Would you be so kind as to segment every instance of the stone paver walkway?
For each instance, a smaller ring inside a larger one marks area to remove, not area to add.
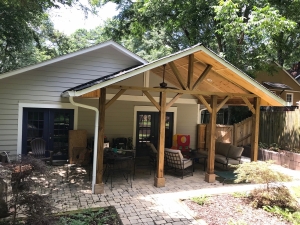
[[[86,208],[90,208],[108,206],[115,206],[121,218],[124,225],[131,224],[175,224],[203,224],[203,222],[194,218],[191,213],[184,208],[180,202],[180,199],[184,199],[205,194],[211,194],[249,190],[253,189],[256,185],[246,184],[242,185],[234,184],[227,184],[223,186],[220,182],[210,183],[204,182],[204,173],[202,169],[202,165],[197,164],[194,176],[186,177],[183,179],[166,174],[166,186],[162,188],[158,188],[154,187],[154,177],[153,172],[150,176],[149,170],[138,169],[133,184],[132,189],[123,177],[116,177],[113,182],[114,188],[110,191],[110,184],[105,184],[105,194],[91,194],[91,182],[85,169],[80,167],[73,167],[69,168],[68,179],[66,176],[66,166],[60,166],[54,167],[55,173],[55,179],[52,180],[52,197],[54,200],[58,211],[67,211]],[[275,169],[279,169],[293,176],[300,186],[300,171],[292,171],[275,165]]]

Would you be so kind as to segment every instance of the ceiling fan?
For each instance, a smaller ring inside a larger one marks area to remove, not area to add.
[[[169,89],[173,89],[178,90],[178,88],[174,87],[168,87],[166,81],[165,83],[165,78],[166,64],[164,64],[163,67],[163,79],[162,84],[161,82],[159,87],[153,87],[156,88],[160,88]]]

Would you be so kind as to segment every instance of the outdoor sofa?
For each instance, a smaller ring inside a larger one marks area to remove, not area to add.
[[[227,164],[237,165],[241,163],[241,159],[242,153],[244,149],[243,147],[237,147],[230,144],[231,143],[216,142],[215,145],[215,162],[218,163],[222,164],[222,165],[227,167],[229,165]],[[201,151],[197,151],[201,154],[207,155],[208,153],[208,151],[200,150]]]

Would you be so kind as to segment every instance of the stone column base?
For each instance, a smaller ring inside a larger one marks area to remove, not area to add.
[[[103,183],[101,184],[95,184],[94,187],[94,194],[103,194],[104,192],[104,184]]]
[[[205,179],[204,180],[209,183],[211,183],[215,182],[215,177],[216,175],[215,174],[211,174],[205,173]]]
[[[154,180],[154,186],[157,187],[165,187],[165,178],[163,177],[164,178],[159,178],[155,177]]]

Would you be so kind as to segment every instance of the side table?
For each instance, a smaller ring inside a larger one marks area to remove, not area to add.
[[[191,155],[190,153],[192,160],[193,158],[194,162],[199,162],[200,159],[203,159],[203,166],[204,164],[203,171],[207,170],[206,169],[207,163],[207,155],[203,154],[197,152],[197,150],[191,150]]]

